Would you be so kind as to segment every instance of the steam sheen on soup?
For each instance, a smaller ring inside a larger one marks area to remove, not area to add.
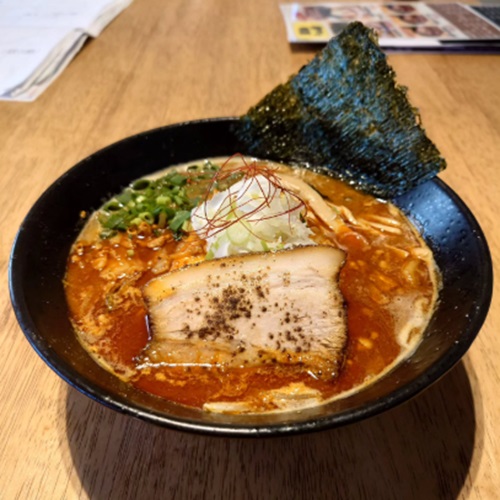
[[[392,204],[360,192],[320,172],[237,156],[227,159],[215,158],[173,167],[133,184],[90,216],[72,248],[67,265],[65,288],[73,326],[82,345],[101,366],[139,389],[173,402],[214,412],[251,413],[298,409],[332,400],[363,388],[413,352],[433,312],[438,292],[438,274],[431,252],[411,222]]]

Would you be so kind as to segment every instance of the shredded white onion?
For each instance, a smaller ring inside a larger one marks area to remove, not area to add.
[[[293,195],[271,184],[267,178],[260,175],[240,181],[193,209],[191,213],[191,225],[201,238],[206,239],[208,246],[207,259],[211,259],[252,252],[273,251],[300,245],[312,245],[316,243],[310,238],[312,232],[301,218],[301,210],[304,206]],[[209,221],[216,221],[216,224],[209,224]]]

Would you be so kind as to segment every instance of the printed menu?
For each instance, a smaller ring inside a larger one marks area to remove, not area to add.
[[[419,2],[400,2],[392,3],[302,3],[284,4],[280,6],[285,22],[289,41],[295,43],[312,43],[325,42],[340,33],[348,23],[357,20],[374,29],[378,33],[380,46],[384,48],[405,49],[472,50],[483,49],[500,50],[500,6],[489,5],[475,6],[458,3],[435,4]]]

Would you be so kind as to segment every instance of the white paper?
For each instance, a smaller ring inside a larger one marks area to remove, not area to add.
[[[110,0],[5,0],[0,0],[0,24],[12,26],[53,27],[79,28],[85,30],[110,2]]]
[[[96,37],[132,0],[6,0],[0,0],[0,100],[32,101],[42,93],[57,77],[77,53],[89,36]]]

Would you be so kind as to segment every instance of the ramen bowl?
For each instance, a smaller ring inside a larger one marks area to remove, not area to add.
[[[12,250],[9,275],[11,299],[19,323],[28,341],[45,362],[70,385],[89,397],[110,408],[145,421],[174,429],[220,435],[255,436],[283,435],[325,429],[353,423],[388,410],[416,395],[449,371],[464,355],[481,328],[489,307],[492,291],[492,265],[487,243],[475,218],[458,196],[442,181],[434,179],[393,200],[417,227],[432,250],[442,276],[442,286],[437,307],[425,331],[421,342],[411,356],[380,379],[349,396],[318,406],[298,411],[249,415],[214,414],[176,404],[138,390],[101,368],[80,345],[70,322],[63,284],[66,264],[70,248],[82,227],[81,210],[91,212],[101,206],[103,200],[138,178],[170,166],[204,158],[246,153],[233,134],[232,129],[235,119],[228,118],[189,122],[156,129],[120,141],[83,160],[53,183],[34,205],[21,225]]]

